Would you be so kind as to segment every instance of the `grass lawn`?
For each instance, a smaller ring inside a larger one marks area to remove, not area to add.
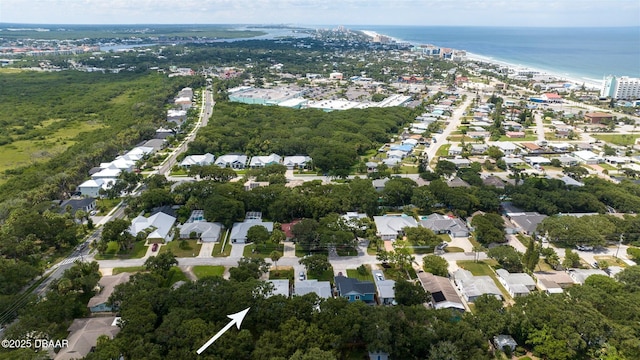
[[[276,270],[271,270],[269,273],[269,279],[287,279],[291,281],[295,280],[294,279],[294,269],[290,267],[278,267],[278,269]]]
[[[196,240],[185,240],[186,244],[182,247],[180,246],[183,241],[181,240],[175,240],[177,241],[172,241],[160,247],[160,254],[171,250],[176,257],[194,257],[198,255],[203,244],[198,244]]]
[[[357,269],[347,269],[347,276],[351,278],[355,278],[362,281],[369,281],[374,282],[374,279],[371,270],[369,266],[365,266],[366,271],[364,274],[360,273]]]
[[[301,258],[308,255],[313,254],[321,254],[328,255],[328,250],[324,249],[324,250],[315,251],[312,253],[309,251],[304,249],[301,245],[296,243],[295,246],[295,256]]]
[[[464,252],[464,249],[463,249],[459,247],[447,247],[444,249],[446,253],[451,253]]]
[[[436,236],[443,242],[450,242],[452,241],[451,237],[447,234],[437,234]]]
[[[320,276],[314,276],[314,274],[308,273],[307,274],[308,279],[316,279],[320,281],[330,281],[333,285],[334,277],[334,271],[332,267],[331,268],[322,273]]]
[[[500,141],[533,141],[537,140],[537,135],[535,134],[530,134],[528,133],[524,136],[526,137],[514,138],[510,138],[505,135],[501,136],[499,140]]]
[[[461,261],[457,261],[458,266],[471,272],[475,276],[489,276],[493,279],[495,284],[501,290],[504,301],[510,301],[511,297],[504,287],[499,282],[495,273],[491,267],[498,265],[497,261],[491,259],[489,260],[481,261],[477,262],[470,260]]]
[[[531,238],[527,236],[521,234],[517,234],[516,237],[520,243],[521,243],[526,247],[528,247],[531,240]]]
[[[402,165],[400,171],[401,174],[418,174],[418,168],[417,166],[407,165]]]
[[[413,254],[432,254],[434,251],[434,247],[427,247],[410,245],[406,248]]]
[[[224,249],[222,249],[222,242],[219,242],[214,245],[212,252],[212,256],[215,257],[226,257],[230,256],[232,245],[227,241],[225,244]]]
[[[120,203],[121,199],[115,198],[117,199],[109,199],[103,198],[105,199],[97,199],[96,202],[96,206],[99,210],[101,214],[101,215],[105,215],[112,209]]]
[[[198,266],[193,266],[192,271],[198,279],[206,277],[212,277],[217,276],[222,277],[225,271],[225,267],[220,265],[213,266],[197,265]]]
[[[618,170],[618,168],[609,164],[605,163],[599,163],[597,165],[609,171],[614,171]]]
[[[243,256],[249,258],[249,257],[254,258],[269,258],[272,251],[279,251],[280,253],[284,253],[284,244],[275,244],[269,243],[267,244],[262,244],[258,245],[254,244],[250,244],[244,247]]]
[[[594,256],[594,259],[599,262],[603,261],[607,263],[610,266],[614,266],[627,267],[627,265],[625,262],[618,258],[612,257],[614,256],[605,255],[603,256]]]
[[[442,144],[438,149],[436,152],[436,156],[448,156],[448,152],[450,147],[451,147],[451,144]],[[430,146],[438,146],[434,144],[433,144]]]
[[[536,270],[537,271],[554,271],[554,269],[542,258],[540,258],[537,265]]]
[[[339,256],[357,256],[357,254],[358,254],[356,249],[352,247],[338,247],[337,246],[336,251]]]
[[[635,139],[640,138],[640,134],[615,134],[601,135],[592,135],[592,137],[617,145],[625,146],[628,145],[632,145],[635,143]]]
[[[470,235],[469,240],[473,247],[478,248],[482,250],[486,249],[485,248],[483,245],[478,242],[475,238],[475,236],[471,236]]]
[[[383,268],[383,272],[385,277],[385,279],[392,280],[406,279],[407,280],[416,279],[417,275],[414,269],[412,268],[408,270],[409,275],[410,279],[407,279],[407,271],[401,271],[394,268]]]
[[[131,273],[139,272],[141,271],[145,271],[145,267],[143,266],[135,266],[131,267],[117,267],[112,269],[112,274],[115,275],[126,272]]]
[[[179,281],[187,281],[189,280],[179,267],[175,266],[173,266],[169,271],[165,280],[167,285],[170,286]]]
[[[142,258],[146,254],[147,248],[143,241],[134,242],[134,248],[128,252],[124,253],[119,252],[119,245],[115,242],[109,242],[106,252],[103,254],[96,254],[95,259],[98,260],[124,259]]]

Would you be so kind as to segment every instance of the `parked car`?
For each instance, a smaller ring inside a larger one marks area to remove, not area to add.
[[[382,275],[383,274],[378,273],[377,275],[376,273],[376,277],[378,281],[383,281],[384,279]]]
[[[300,272],[299,275],[299,280],[303,281],[307,278],[306,277],[304,272]]]
[[[155,242],[152,246],[152,251],[154,252],[158,250],[159,245],[156,243]]]

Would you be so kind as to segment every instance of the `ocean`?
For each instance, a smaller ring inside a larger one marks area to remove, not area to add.
[[[399,41],[415,44],[429,44],[461,50],[493,60],[517,66],[526,67],[561,76],[570,79],[575,79],[591,83],[601,83],[604,76],[608,75],[640,77],[640,27],[598,28],[544,28],[498,27],[400,26],[375,26],[348,26],[354,30],[367,30],[392,37]]]

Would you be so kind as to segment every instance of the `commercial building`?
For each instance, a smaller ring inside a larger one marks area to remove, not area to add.
[[[607,76],[604,80],[601,90],[601,96],[616,99],[634,100],[640,98],[640,78],[633,78],[624,76],[618,78],[614,76]]]

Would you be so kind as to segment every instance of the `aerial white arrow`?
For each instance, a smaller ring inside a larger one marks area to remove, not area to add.
[[[197,354],[201,354],[205,350],[223,334],[228,330],[235,324],[239,330],[242,322],[248,311],[249,311],[250,307],[242,311],[226,316],[232,320],[229,323],[202,346],[197,350]]]

